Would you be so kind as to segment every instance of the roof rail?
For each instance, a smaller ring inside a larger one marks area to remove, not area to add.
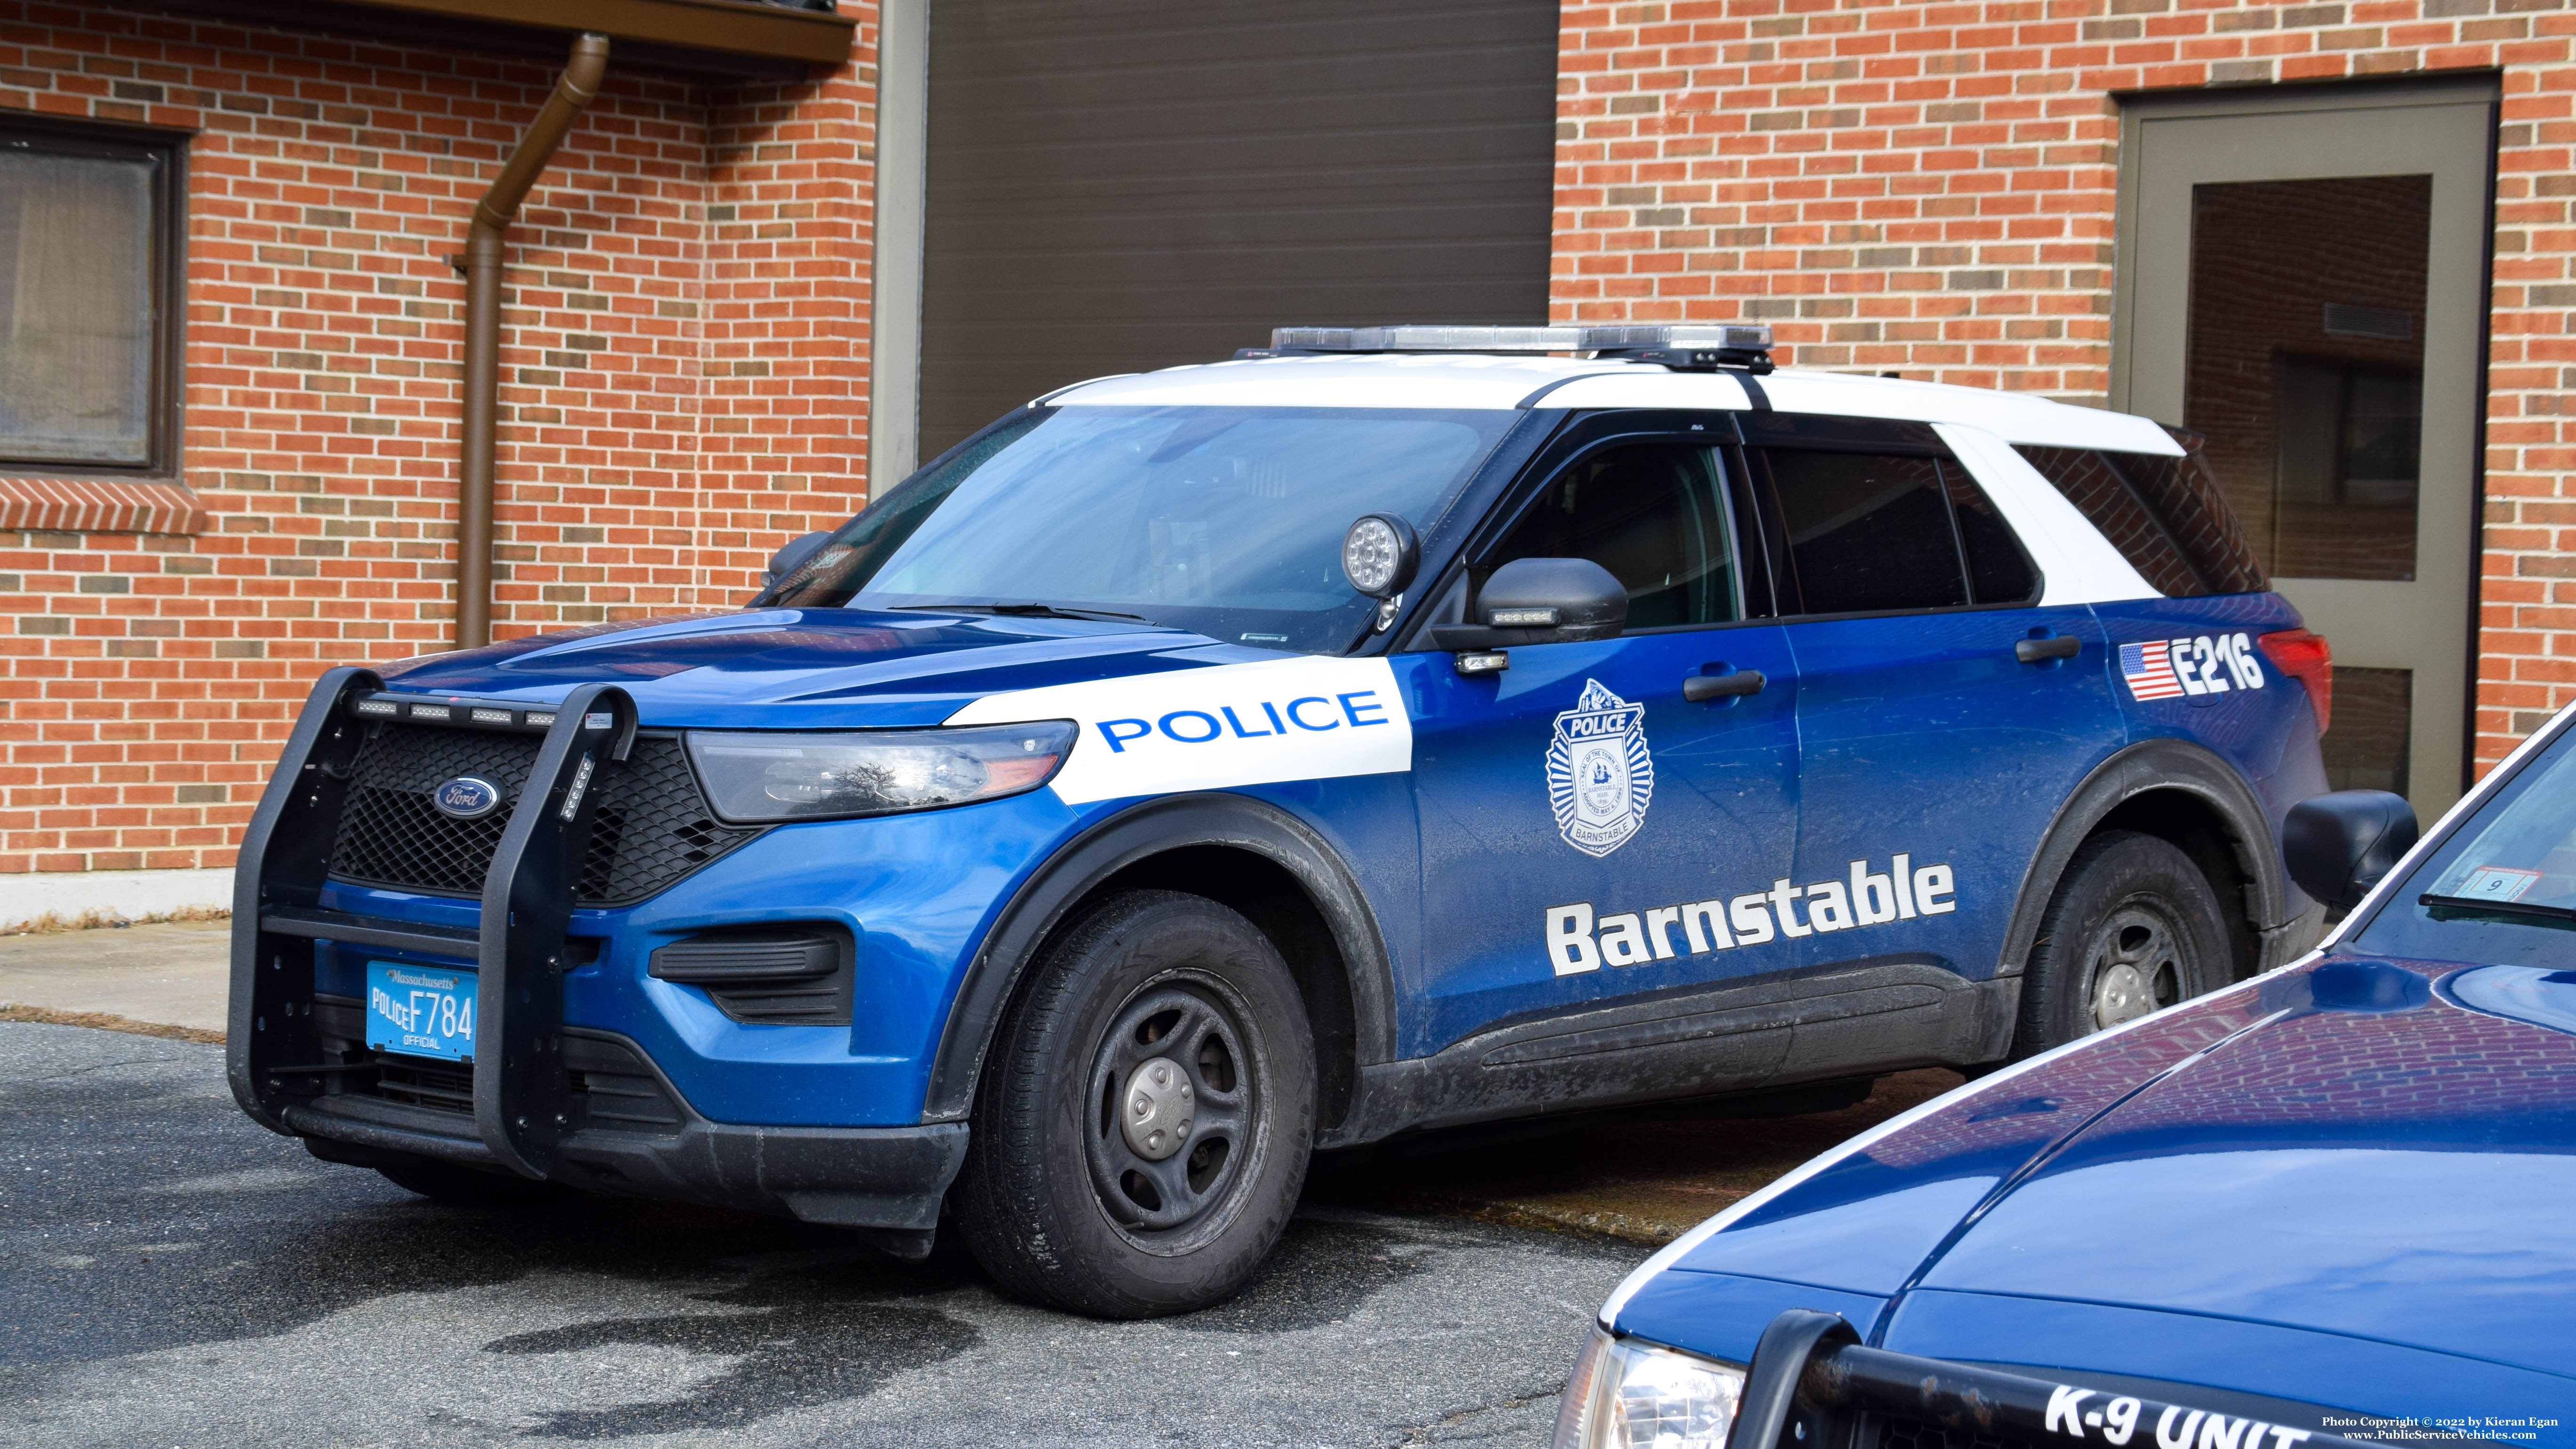
[[[1238,358],[1357,353],[1583,354],[1595,357],[1655,363],[1679,370],[1734,368],[1757,374],[1771,372],[1771,328],[1757,324],[1702,324],[1498,326],[1437,324],[1397,324],[1366,327],[1285,326],[1274,329],[1270,347],[1239,350]]]

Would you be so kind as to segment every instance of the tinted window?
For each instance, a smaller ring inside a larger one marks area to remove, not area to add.
[[[1715,459],[1711,449],[1685,445],[1646,444],[1611,448],[1586,456],[1554,479],[1488,562],[1486,570],[1522,557],[1582,557],[1602,565],[1629,590],[1629,629],[1729,621],[1737,617],[1731,547]]]
[[[1969,602],[1959,544],[1954,532],[1940,465],[1932,458],[1769,448],[1760,454],[1768,467],[1783,524],[1800,613],[1823,614],[1908,610],[1962,605]]]
[[[2031,602],[2037,594],[2039,579],[2008,524],[1960,466],[1944,462],[1942,470],[1969,575],[1973,602],[1983,605]]]
[[[2191,450],[2181,457],[2022,445],[2017,451],[2087,517],[2153,587],[2171,598],[2264,591],[2268,581],[2192,435],[2181,436]]]

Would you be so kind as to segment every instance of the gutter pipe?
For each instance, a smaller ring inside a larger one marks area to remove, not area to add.
[[[525,197],[583,108],[595,97],[605,73],[611,43],[606,35],[588,31],[574,40],[567,69],[486,193],[475,206],[463,261],[468,291],[460,492],[460,522],[455,647],[462,650],[490,643],[501,295],[505,235]]]

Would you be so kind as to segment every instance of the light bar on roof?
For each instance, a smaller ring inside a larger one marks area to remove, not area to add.
[[[1692,325],[1595,326],[1582,329],[1585,349],[1596,351],[1642,349],[1714,348],[1747,351],[1768,351],[1772,345],[1771,327],[1760,324],[1702,324]]]
[[[1280,349],[1369,352],[1509,352],[1540,353],[1580,350],[1586,346],[1581,337],[1584,329],[1567,326],[1493,326],[1412,324],[1366,327],[1282,327],[1274,329],[1271,346]]]
[[[1274,329],[1271,346],[1279,351],[1328,352],[1459,352],[1478,353],[1635,352],[1713,349],[1745,353],[1766,352],[1772,344],[1770,327],[1757,324],[1669,324],[1598,326],[1500,326],[1408,324],[1367,327],[1282,327]]]

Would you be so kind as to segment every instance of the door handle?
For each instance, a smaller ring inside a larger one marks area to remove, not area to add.
[[[2081,648],[2081,640],[2073,636],[2056,636],[2045,638],[2027,638],[2017,641],[2014,646],[2014,655],[2020,663],[2030,664],[2052,659],[2077,657]]]
[[[1768,682],[1763,674],[1754,670],[1743,670],[1721,676],[1697,675],[1686,677],[1683,686],[1683,697],[1690,702],[1703,702],[1711,699],[1751,695],[1760,692]]]

